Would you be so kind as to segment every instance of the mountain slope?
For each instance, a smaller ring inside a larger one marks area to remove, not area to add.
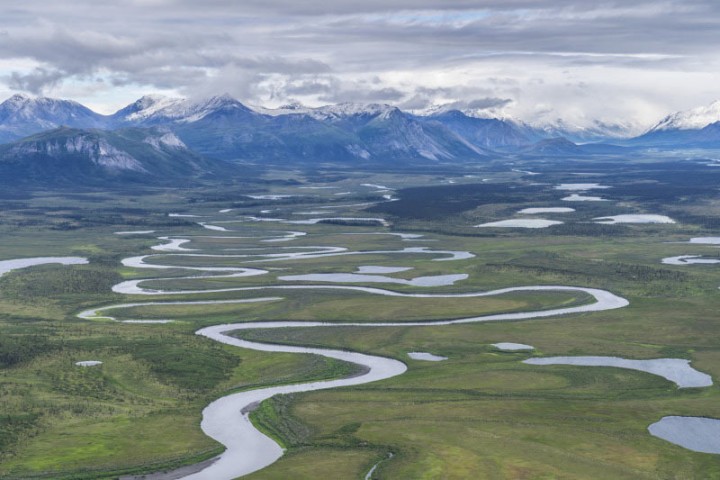
[[[677,112],[667,116],[650,129],[648,133],[652,132],[682,130],[700,130],[709,125],[720,121],[720,100],[714,102],[709,105],[694,108],[689,110]]]
[[[458,110],[450,110],[420,118],[426,121],[433,121],[438,122],[478,147],[491,149],[502,148],[513,148],[531,144],[541,138],[525,127],[524,129],[512,122],[493,118],[483,118],[471,117]]]
[[[718,131],[720,127],[720,100],[708,105],[674,113],[664,118],[644,134],[631,140],[630,144],[663,147],[686,146],[701,147],[714,147],[720,145],[720,135]]]
[[[390,108],[373,116],[358,128],[355,131],[373,156],[389,158],[398,160],[414,158],[421,158],[427,161],[440,161],[457,160],[462,161],[482,159],[488,157],[487,153],[456,134],[441,124],[425,123],[419,122],[396,108]],[[348,120],[359,115],[351,115]]]
[[[565,121],[561,119],[557,119],[551,123],[535,124],[527,127],[532,129],[538,137],[547,139],[563,137],[575,143],[617,142],[630,137],[642,130],[638,130],[638,126],[630,123],[614,122],[616,123],[609,123],[597,120],[592,121],[589,125],[585,126],[576,125]]]
[[[207,160],[190,151],[174,134],[166,130],[129,128],[112,132],[61,127],[0,146],[0,183],[42,185],[101,185],[128,181],[150,184],[185,182],[198,178],[236,173],[237,167],[218,161]]]

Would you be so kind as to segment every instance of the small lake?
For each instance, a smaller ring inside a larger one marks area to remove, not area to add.
[[[561,200],[565,201],[578,202],[600,202],[609,201],[609,200],[596,196],[587,196],[576,194],[572,194],[561,199]]]
[[[412,269],[412,267],[400,267],[378,266],[359,266],[356,273],[361,274],[389,274],[402,272],[407,271]]]
[[[691,367],[689,360],[668,358],[641,360],[626,359],[618,357],[590,356],[561,356],[557,357],[532,358],[523,361],[523,363],[533,365],[562,365],[608,367],[622,368],[640,371],[660,376],[676,384],[679,388],[708,387],[713,385],[712,377]]]
[[[594,189],[607,189],[612,187],[607,186],[596,183],[564,183],[553,187],[557,190],[568,191],[584,191]]]
[[[662,264],[675,265],[705,264],[715,264],[720,263],[720,259],[703,258],[698,255],[681,255],[683,256],[667,257],[662,259]]]
[[[667,416],[649,426],[648,430],[651,435],[696,452],[715,454],[720,454],[720,420],[711,418],[679,416]]]
[[[515,351],[534,350],[534,346],[524,344],[508,342],[500,342],[491,344],[499,350],[504,351]]]
[[[435,362],[447,360],[449,357],[435,355],[427,352],[407,352],[407,356],[414,360],[429,361]]]
[[[528,228],[532,229],[547,228],[554,225],[558,225],[564,223],[561,221],[543,219],[509,219],[486,223],[475,226],[481,228]]]
[[[81,361],[75,362],[75,366],[89,367],[101,365],[104,362],[100,361],[94,360],[89,360],[87,361]]]
[[[89,263],[87,258],[79,257],[33,257],[31,258],[12,259],[0,261],[0,276],[13,270],[25,268],[33,266],[48,264],[75,265],[85,264]]]
[[[608,224],[616,224],[633,223],[642,224],[646,223],[665,224],[672,224],[676,223],[674,220],[667,216],[654,214],[623,214],[621,215],[598,217],[594,218],[595,223]]]
[[[554,213],[569,213],[577,211],[573,208],[565,207],[537,207],[533,208],[526,208],[517,212],[520,214],[531,214]]]

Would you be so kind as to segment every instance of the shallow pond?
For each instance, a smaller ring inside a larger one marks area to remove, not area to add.
[[[720,454],[720,420],[711,418],[679,416],[667,416],[649,426],[648,431],[654,436],[693,451],[714,454]]]
[[[660,376],[676,384],[679,388],[702,387],[708,387],[714,385],[711,376],[696,370],[690,366],[690,361],[685,359],[663,358],[659,359],[639,360],[626,359],[618,357],[592,356],[561,356],[557,357],[530,358],[522,362],[533,365],[569,365],[580,366],[613,367],[641,371]]]
[[[562,221],[558,221],[543,219],[510,219],[486,223],[475,226],[481,228],[530,228],[532,229],[547,228],[554,225],[562,224]]]
[[[612,187],[607,186],[596,183],[564,183],[553,187],[557,190],[568,191],[584,191],[594,189],[607,189]]]
[[[705,264],[715,264],[720,263],[720,259],[703,258],[698,255],[681,255],[683,256],[667,257],[662,259],[662,264],[675,265]]]
[[[33,266],[48,264],[74,265],[87,264],[88,262],[87,258],[79,257],[33,257],[29,258],[25,258],[4,260],[0,261],[0,276],[13,270],[25,268]]]
[[[502,351],[517,351],[530,350],[534,350],[534,346],[524,344],[508,342],[501,342],[492,344],[494,346],[498,349]]]
[[[609,200],[596,196],[587,196],[576,194],[572,194],[561,199],[561,200],[565,201],[578,202],[600,202],[609,201]]]
[[[606,224],[641,223],[672,224],[676,223],[674,220],[667,216],[654,214],[623,214],[621,215],[599,217],[593,218],[596,223]]]
[[[407,354],[411,359],[425,361],[430,361],[434,362],[446,360],[448,359],[448,357],[435,355],[427,352],[408,352]]]
[[[533,208],[526,208],[517,212],[520,214],[531,214],[554,213],[569,213],[577,211],[573,208],[565,207],[537,207]]]

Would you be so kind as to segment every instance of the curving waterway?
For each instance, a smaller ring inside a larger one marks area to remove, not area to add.
[[[474,257],[472,253],[444,250],[432,250],[422,247],[413,247],[392,251],[353,252],[341,247],[305,247],[295,251],[269,254],[223,255],[185,253],[171,253],[131,257],[121,261],[125,266],[153,269],[183,269],[202,271],[202,275],[125,281],[113,287],[114,292],[138,295],[175,295],[233,291],[238,292],[312,290],[343,290],[381,296],[420,298],[468,298],[497,296],[518,292],[577,292],[589,295],[594,301],[582,305],[544,310],[494,314],[447,320],[416,322],[334,323],[330,322],[266,321],[225,324],[198,329],[197,334],[224,344],[257,351],[314,354],[355,364],[360,367],[360,374],[340,379],[299,383],[240,392],[223,397],[213,402],[204,409],[201,427],[204,433],[224,445],[227,449],[211,462],[205,462],[183,470],[183,474],[172,478],[219,480],[236,478],[261,469],[273,463],[283,455],[283,448],[255,428],[249,419],[250,412],[261,402],[279,394],[297,393],[365,384],[391,378],[403,374],[408,367],[399,360],[349,351],[254,342],[230,336],[230,332],[264,329],[294,328],[373,327],[419,327],[502,321],[527,320],[573,314],[604,311],[628,306],[627,300],[606,290],[569,286],[521,286],[488,291],[461,293],[405,293],[374,287],[342,285],[270,285],[201,290],[176,290],[148,289],[141,286],[142,281],[190,279],[263,275],[269,271],[244,267],[191,267],[145,262],[152,257],[179,257],[236,258],[243,262],[293,260],[337,255],[386,254],[432,254],[434,261],[460,260]],[[95,308],[81,312],[78,316],[85,319],[116,319],[105,312],[111,310],[149,305],[189,305],[281,301],[282,297],[263,297],[248,299],[127,303]],[[173,239],[162,236],[161,250],[177,252],[188,239]],[[124,320],[136,323],[144,320]],[[173,321],[169,319],[150,322]]]
[[[513,292],[532,291],[577,291],[587,293],[595,299],[594,303],[579,306],[540,311],[509,313],[479,316],[460,319],[423,322],[337,323],[325,322],[251,322],[219,325],[201,329],[195,333],[225,344],[259,351],[315,354],[356,364],[362,368],[363,374],[336,380],[311,382],[251,390],[230,395],[217,400],[204,409],[201,427],[206,434],[224,445],[227,449],[214,462],[200,471],[181,478],[192,479],[232,479],[261,469],[275,462],[283,453],[282,448],[254,427],[249,419],[249,414],[258,403],[278,394],[297,393],[364,384],[398,376],[406,371],[406,365],[398,360],[348,351],[259,343],[231,337],[227,333],[249,330],[306,327],[319,328],[346,327],[379,327],[434,326],[481,322],[521,320],[579,313],[611,310],[629,305],[625,299],[603,290],[578,287],[552,286],[532,286],[508,288],[494,291],[457,294],[404,294],[388,290],[365,287],[307,285],[303,286],[283,286],[247,287],[246,290],[309,289],[346,289],[381,295],[430,298],[463,298],[500,295]],[[139,304],[114,305],[115,309]],[[228,303],[225,301],[207,301],[206,303]],[[186,302],[171,302],[178,305]]]

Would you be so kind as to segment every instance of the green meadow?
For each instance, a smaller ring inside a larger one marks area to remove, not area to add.
[[[395,358],[408,364],[407,373],[384,381],[347,388],[282,396],[264,402],[250,415],[255,425],[287,449],[285,457],[247,479],[323,478],[360,479],[377,463],[372,479],[719,479],[720,465],[717,455],[695,453],[648,435],[647,426],[666,415],[720,417],[719,387],[680,389],[660,376],[614,368],[525,365],[521,361],[532,356],[603,355],[636,359],[685,358],[697,369],[720,379],[720,265],[662,265],[661,258],[680,255],[718,256],[717,247],[685,243],[689,238],[718,234],[720,208],[708,185],[718,179],[699,171],[672,184],[677,165],[656,164],[609,168],[600,182],[614,186],[600,193],[613,202],[564,203],[552,186],[576,177],[549,166],[538,187],[520,174],[489,170],[491,189],[458,175],[403,173],[346,174],[326,183],[353,194],[338,200],[330,190],[304,190],[301,199],[255,201],[232,189],[143,190],[134,192],[36,192],[23,198],[0,199],[0,260],[49,255],[89,257],[89,265],[45,265],[14,271],[0,279],[0,478],[107,479],[175,468],[212,458],[224,449],[200,431],[201,410],[215,399],[239,390],[355,375],[357,366],[309,354],[264,353],[220,344],[193,333],[201,327],[223,323],[290,320],[366,323],[440,320],[584,305],[591,297],[575,292],[518,292],[489,297],[443,298],[386,297],[355,291],[324,289],[290,290],[272,289],[160,295],[120,295],[110,288],[123,280],[148,279],[141,287],[171,291],[226,289],[298,284],[277,277],[315,273],[351,273],[366,264],[413,268],[390,276],[400,278],[465,273],[469,278],[448,286],[427,288],[393,284],[357,284],[405,293],[468,293],[524,285],[566,285],[606,289],[631,301],[627,308],[522,321],[439,326],[297,328],[243,331],[242,338],[264,342],[344,349]],[[540,215],[566,224],[541,230],[474,228],[479,223],[507,218],[530,206],[571,206],[576,213]],[[264,302],[203,305],[147,305],[106,311],[116,319],[175,320],[165,324],[138,324],[76,318],[81,310],[124,303],[247,299],[281,297]],[[391,228],[325,223],[311,225],[245,221],[250,214],[299,220],[316,216],[384,216]],[[387,252],[291,259],[202,257],[189,254],[246,255],[308,251],[329,245],[353,252]],[[668,225],[597,225],[593,217],[633,212],[667,214],[678,221]],[[352,205],[382,198],[361,183],[409,188],[399,201],[369,207]],[[245,277],[220,277],[181,267],[256,267],[269,273]],[[398,252],[407,247],[473,252],[475,258],[440,262],[447,254]],[[149,247],[163,243],[156,236],[190,239],[188,252],[159,252]],[[122,267],[122,258],[155,254],[146,263],[169,266],[161,270]],[[533,352],[502,352],[490,345],[501,341],[534,345]],[[273,182],[270,174],[262,192],[289,195],[295,187]],[[415,350],[449,357],[443,362],[422,362],[406,356]],[[289,231],[308,232],[292,240],[264,243]],[[423,233],[423,239],[404,239],[377,232]],[[205,229],[195,221],[224,226],[228,232]],[[102,360],[100,367],[77,367],[81,360]],[[339,204],[326,215],[300,214]],[[156,230],[153,234],[115,235],[129,230]],[[437,186],[450,177],[460,184]],[[168,217],[169,212],[202,217]]]

